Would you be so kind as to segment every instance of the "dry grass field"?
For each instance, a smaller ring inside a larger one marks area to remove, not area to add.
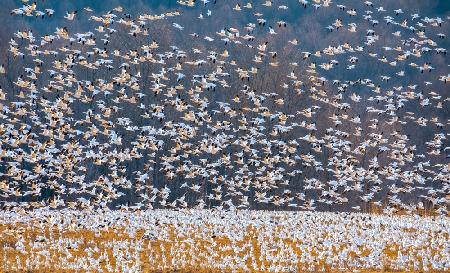
[[[75,224],[58,227],[54,220],[44,222],[37,218],[25,223],[12,223],[4,220],[0,227],[0,272],[176,272],[354,272],[445,272],[433,268],[433,264],[424,260],[448,260],[449,237],[448,220],[440,227],[432,227],[425,231],[427,218],[417,218],[418,227],[406,228],[395,230],[388,227],[379,229],[380,234],[375,233],[376,228],[365,227],[357,228],[351,223],[346,224],[347,229],[339,231],[336,223],[329,223],[330,229],[326,230],[326,223],[317,223],[317,230],[313,231],[314,227],[310,225],[302,226],[306,233],[292,234],[291,226],[285,224],[265,226],[256,221],[235,226],[236,221],[230,219],[230,225],[219,222],[215,226],[206,221],[202,224],[198,222],[161,223],[144,229],[129,228],[135,224],[126,220],[116,227],[102,228],[79,227]],[[339,240],[359,235],[358,244]],[[287,220],[288,214],[279,217],[280,222]],[[403,218],[397,218],[396,221],[403,221]],[[372,263],[374,268],[367,268]]]

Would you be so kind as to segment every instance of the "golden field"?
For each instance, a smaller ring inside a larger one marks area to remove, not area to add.
[[[289,221],[289,214],[272,217],[276,223],[270,226],[246,222],[241,227],[236,225],[236,219],[230,219],[228,223],[219,221],[216,226],[207,222],[190,223],[181,221],[175,224],[162,222],[144,229],[129,228],[136,224],[125,219],[119,226],[93,228],[89,227],[81,227],[76,224],[58,226],[58,219],[34,218],[26,223],[2,221],[0,228],[0,272],[171,272],[350,272],[414,272],[418,271],[443,272],[445,270],[435,270],[429,265],[425,267],[423,253],[429,253],[430,257],[437,257],[445,252],[449,241],[448,229],[436,232],[434,228],[425,232],[421,227],[390,231],[394,237],[381,242],[383,238],[377,239],[378,234],[364,235],[363,232],[370,233],[370,229],[365,228],[358,231],[363,241],[357,247],[347,242],[339,242],[333,232],[344,233],[353,232],[349,225],[347,230],[318,230],[302,237],[290,234],[291,226],[281,223]],[[380,258],[382,266],[377,268],[366,268],[368,259]],[[407,255],[416,261],[415,265],[410,262],[400,266],[399,262]],[[414,244],[413,240],[420,237],[429,239],[419,244]],[[373,248],[378,239],[381,247]],[[346,258],[333,259],[344,253]],[[416,221],[423,221],[428,218],[420,217]]]

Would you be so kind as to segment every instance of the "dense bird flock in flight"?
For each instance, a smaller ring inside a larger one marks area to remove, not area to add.
[[[52,1],[24,1],[8,15],[18,23],[8,40],[1,40],[0,87],[0,204],[5,226],[12,211],[32,214],[31,219],[39,219],[43,210],[48,217],[63,217],[58,210],[71,211],[85,220],[92,214],[114,215],[114,208],[129,212],[130,216],[153,209],[169,208],[196,211],[204,218],[203,209],[232,211],[252,209],[265,210],[316,211],[318,233],[310,238],[295,229],[307,225],[310,214],[295,214],[279,223],[289,233],[277,238],[313,243],[302,247],[302,263],[318,265],[318,260],[325,260],[327,265],[339,265],[349,257],[334,243],[349,239],[348,247],[366,245],[372,255],[358,257],[351,268],[381,268],[380,256],[387,243],[386,238],[402,238],[397,249],[400,253],[412,246],[418,252],[410,255],[396,254],[396,269],[449,270],[449,255],[435,251],[448,249],[450,186],[448,133],[449,115],[448,93],[450,77],[447,51],[450,14],[431,16],[426,9],[414,12],[394,1],[269,0],[265,1],[183,0],[171,3],[163,12],[129,10],[121,5],[101,13],[88,6],[63,12],[51,6]],[[379,212],[387,215],[402,214],[438,214],[438,224],[427,218],[405,218],[421,239],[416,243],[409,238],[406,231],[396,230],[398,218],[382,216],[368,220],[358,214],[323,214],[318,211]],[[292,269],[282,266],[294,253],[277,255],[279,267],[263,268],[256,260],[253,270],[279,272]],[[223,260],[224,268],[246,270],[246,258],[239,262]],[[166,212],[183,228],[196,217],[178,218],[176,212]],[[348,217],[354,217],[354,226],[344,231]],[[354,235],[363,227],[368,233],[364,239]],[[264,238],[275,232],[269,223]],[[237,228],[221,232],[232,237]],[[415,254],[429,257],[415,262]],[[263,219],[268,212],[254,211]],[[89,229],[89,220],[78,224]],[[211,232],[211,227],[204,224],[205,232]],[[380,233],[380,223],[388,231]],[[236,225],[245,221],[237,216]],[[135,223],[144,228],[146,221]],[[254,219],[253,224],[266,225]]]
[[[381,1],[359,3],[359,9],[326,1],[284,1],[238,4],[229,7],[231,13],[248,14],[249,21],[236,24],[220,22],[226,26],[216,29],[206,28],[207,23],[222,14],[213,12],[216,5],[230,6],[222,1],[179,1],[179,8],[160,14],[129,14],[120,6],[98,15],[90,7],[65,13],[63,23],[52,32],[37,34],[32,27],[15,31],[9,42],[8,63],[2,65],[1,76],[1,193],[3,206],[43,207],[116,207],[137,209],[152,208],[222,207],[360,211],[370,206],[382,208],[385,213],[431,209],[442,214],[448,214],[449,173],[447,137],[449,100],[445,91],[449,80],[446,50],[439,45],[447,42],[448,19],[384,9]],[[318,44],[309,52],[302,49],[303,40],[288,23],[279,19],[287,16],[290,7],[280,2],[296,6],[301,13],[318,13],[323,10],[328,21],[316,29],[331,45]],[[10,11],[12,16],[35,17],[34,21],[49,20],[58,15],[50,8],[41,7],[35,2]],[[196,5],[203,6],[200,16],[188,19],[201,26],[202,34],[193,33],[180,17],[190,15],[188,8]],[[71,27],[78,20],[89,23],[75,32]],[[274,10],[277,16],[269,20],[263,15]],[[357,77],[358,71],[367,70],[368,78]]]

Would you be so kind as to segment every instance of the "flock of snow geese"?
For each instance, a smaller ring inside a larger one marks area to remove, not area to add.
[[[6,58],[0,69],[0,194],[2,207],[38,208],[43,206],[80,208],[111,207],[127,209],[175,208],[241,208],[303,210],[363,211],[377,209],[387,213],[431,210],[446,216],[449,204],[448,119],[448,68],[445,45],[449,18],[431,18],[421,14],[408,14],[401,9],[389,10],[383,8],[382,1],[360,1],[357,8],[327,1],[273,1],[238,4],[207,0],[203,1],[177,1],[178,8],[159,14],[130,14],[120,6],[99,15],[90,7],[58,14],[44,2],[28,2],[10,12],[13,17],[32,19],[29,26],[12,33]],[[48,33],[40,33],[32,27],[61,15],[60,26]],[[290,8],[307,19],[299,25],[279,18],[291,18]],[[315,25],[314,16],[320,17],[323,25]]]
[[[446,217],[395,216],[375,215],[359,213],[299,212],[247,210],[226,211],[214,210],[174,210],[160,209],[132,212],[113,210],[101,213],[86,213],[86,211],[65,209],[59,210],[37,209],[25,214],[8,211],[0,215],[0,221],[9,227],[0,233],[0,239],[7,244],[0,259],[4,270],[13,272],[46,268],[48,272],[61,272],[56,270],[86,272],[323,272],[357,272],[365,269],[382,272],[421,272],[425,271],[448,272],[450,268],[449,237],[450,220]],[[82,229],[85,235],[76,236]],[[112,231],[117,237],[110,237]]]
[[[158,270],[186,267],[195,268],[195,263],[216,264],[215,270],[287,272],[298,270],[316,270],[325,264],[334,268],[383,268],[389,251],[395,253],[391,267],[397,269],[450,270],[449,242],[450,167],[448,139],[449,109],[448,86],[450,79],[447,51],[450,15],[430,17],[426,10],[412,12],[406,7],[389,8],[393,1],[270,0],[264,1],[180,0],[165,9],[130,11],[120,5],[101,13],[90,7],[61,12],[48,1],[22,0],[22,4],[10,11],[11,19],[19,23],[9,39],[0,43],[0,121],[0,220],[2,224],[36,222],[63,230],[125,228],[130,235],[145,229],[145,235],[132,241],[118,240],[107,246],[113,250],[115,268],[108,261],[108,254],[91,247],[87,258],[61,261],[70,270],[103,270],[114,272],[141,272],[140,252],[147,241],[168,241],[167,225],[177,228],[177,241],[171,241],[170,257],[153,267]],[[54,237],[37,239],[25,248],[23,235],[16,229],[0,234],[3,239],[13,234],[22,238],[11,246],[2,245],[3,251],[37,249],[48,243],[65,253],[77,243]],[[50,252],[42,251],[23,262],[18,259],[9,270],[42,265],[52,259]],[[220,254],[213,249],[195,249],[196,242],[189,235],[217,246],[216,237],[227,237],[231,245]],[[250,225],[261,231],[261,246],[237,243]],[[384,217],[358,213],[380,211]],[[428,213],[441,216],[423,218],[418,213]],[[187,246],[192,264],[186,264]],[[288,248],[285,241],[297,242]],[[278,210],[307,212],[274,212]]]

